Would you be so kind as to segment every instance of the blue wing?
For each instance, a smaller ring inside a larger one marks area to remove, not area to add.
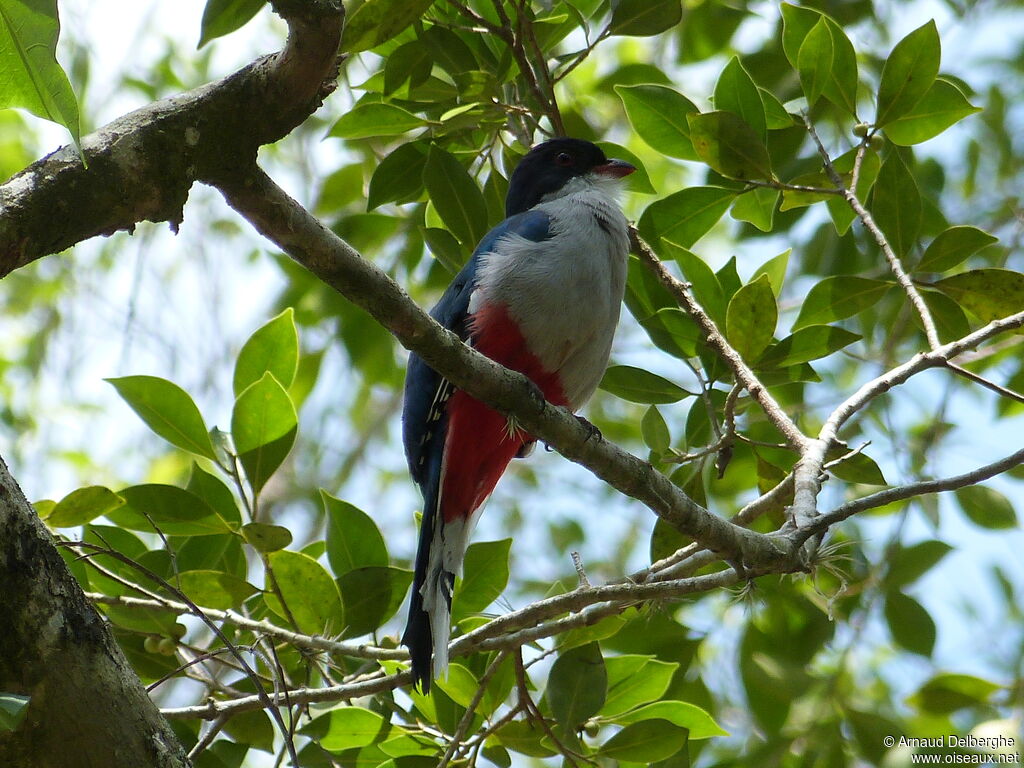
[[[447,427],[446,403],[454,390],[453,386],[429,367],[417,354],[410,354],[406,377],[403,412],[403,440],[410,473],[422,492],[424,502],[408,623],[402,641],[410,650],[414,680],[426,693],[432,677],[432,637],[429,617],[423,607],[421,588],[425,581],[440,495],[440,478]],[[537,243],[550,237],[550,218],[543,212],[531,210],[506,219],[486,234],[465,266],[454,279],[430,314],[436,320],[464,340],[469,338],[469,302],[476,285],[476,274],[481,255],[493,251],[503,236],[517,235]]]
[[[430,368],[417,355],[411,354],[409,361],[405,386],[403,417],[403,440],[410,471],[414,480],[426,494],[425,484],[431,474],[428,458],[431,454],[439,454],[444,440],[444,404],[451,393],[451,386]],[[512,234],[537,242],[547,239],[550,235],[550,218],[545,212],[531,210],[506,219],[488,232],[477,247],[471,258],[454,279],[430,313],[433,318],[464,340],[469,337],[468,310],[470,297],[475,287],[476,271],[480,256],[493,250],[502,237]]]

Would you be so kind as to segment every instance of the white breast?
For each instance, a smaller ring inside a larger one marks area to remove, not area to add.
[[[582,181],[572,191],[536,206],[550,216],[552,237],[539,243],[515,235],[500,239],[493,252],[482,256],[477,275],[478,289],[471,298],[470,313],[483,303],[498,302],[508,307],[511,317],[516,321],[530,349],[548,372],[558,372],[566,398],[573,409],[581,407],[595,390],[606,368],[624,292],[628,251],[627,222],[613,198],[615,183]]]

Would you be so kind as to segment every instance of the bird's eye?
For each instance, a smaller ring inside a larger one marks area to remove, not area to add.
[[[555,157],[555,161],[557,165],[565,167],[566,166],[571,166],[573,163],[573,159],[570,154],[565,152],[561,152]]]

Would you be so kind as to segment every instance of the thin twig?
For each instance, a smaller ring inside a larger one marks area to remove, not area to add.
[[[830,512],[819,516],[808,528],[801,532],[801,538],[811,536],[824,531],[831,526],[863,511],[918,496],[952,490],[976,484],[1007,471],[1024,463],[1024,448],[999,460],[962,474],[942,479],[922,481],[884,490],[844,503]]]
[[[446,768],[455,756],[472,723],[477,708],[485,695],[488,683],[508,654],[508,650],[501,650],[479,679],[477,690],[469,703],[463,716],[458,724],[445,752],[436,768]]]
[[[1024,403],[1024,395],[1014,391],[988,379],[972,372],[954,363],[947,362],[946,367],[958,375],[968,379],[987,388],[1003,397]]]
[[[577,758],[582,756],[566,747],[549,726],[546,719],[531,697],[529,690],[521,649],[517,648],[514,654],[514,660],[516,683],[519,704],[526,713],[528,720],[536,721],[547,736],[552,742],[558,751],[573,768],[578,768]]]
[[[736,378],[760,406],[774,426],[780,431],[792,448],[800,451],[807,445],[809,440],[788,416],[735,349],[727,341],[714,322],[695,299],[688,285],[674,276],[657,257],[652,250],[640,237],[635,227],[630,227],[630,234],[633,251],[639,256],[641,261],[659,280],[700,327],[706,340],[731,370]]]
[[[307,635],[279,627],[264,620],[259,621],[248,618],[234,611],[199,607],[200,611],[212,618],[232,624],[242,629],[266,635],[295,646],[351,657],[375,660],[408,660],[408,652],[402,649],[381,648],[373,645],[341,642],[314,635]],[[146,609],[162,609],[181,614],[187,614],[192,612],[188,605],[158,596],[150,600],[121,596],[115,596],[86,592],[86,597],[95,603]]]
[[[222,715],[211,722],[209,726],[189,752],[187,757],[190,761],[194,761],[213,741],[226,725],[231,718],[227,715]]]
[[[919,316],[930,348],[937,349],[941,343],[934,320],[923,298],[913,283],[885,235],[856,195],[855,190],[846,186],[842,178],[833,165],[830,157],[815,129],[806,110],[803,115],[806,127],[817,147],[827,175],[841,191],[844,198],[880,247],[897,281],[903,289],[912,305]]]
[[[280,729],[287,745],[290,757],[294,768],[298,768],[299,764],[296,752],[280,712],[272,703],[257,674],[247,663],[235,645],[231,642],[214,621],[204,614],[199,607],[182,592],[150,569],[118,551],[85,542],[61,542],[67,546],[74,546],[89,549],[107,555],[128,565],[173,594],[190,608],[190,613],[200,618],[221,642],[230,650],[231,654],[243,668],[246,674],[252,681],[256,690],[256,698],[260,703],[262,708],[266,708]]]

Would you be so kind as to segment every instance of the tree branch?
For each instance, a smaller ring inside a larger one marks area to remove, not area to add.
[[[976,484],[1000,474],[1024,463],[1024,448],[999,460],[962,474],[942,479],[923,481],[887,489],[845,503],[828,513],[821,515],[800,534],[801,538],[811,536],[826,530],[831,526],[863,511],[918,496],[952,490]]]
[[[184,768],[189,764],[175,735],[161,717],[117,643],[110,628],[86,600],[80,586],[60,556],[49,533],[0,458],[0,610],[4,628],[0,633],[0,691],[31,697],[24,722],[14,731],[0,734],[0,765],[27,768],[87,768],[101,765],[113,768],[134,768],[140,764],[157,768]],[[69,733],[76,734],[73,751],[67,748]]]
[[[803,434],[736,351],[728,342],[712,320],[696,300],[688,286],[671,274],[650,248],[640,237],[635,227],[630,227],[631,246],[642,262],[677,300],[679,304],[695,321],[703,333],[706,341],[729,367],[738,381],[758,403],[774,426],[782,433],[790,447],[802,452],[809,439]]]
[[[778,540],[734,526],[700,506],[648,463],[602,439],[598,439],[567,410],[545,402],[533,384],[520,374],[508,370],[469,347],[433,320],[385,273],[366,260],[283,191],[259,168],[252,166],[217,182],[228,203],[282,250],[379,322],[405,346],[456,386],[505,414],[512,414],[528,433],[554,447],[565,457],[584,466],[617,490],[642,502],[671,525],[711,549],[754,568],[779,567],[788,559]]]
[[[169,222],[175,230],[182,220],[182,210],[193,181],[215,178],[239,164],[252,162],[260,145],[279,140],[304,121],[333,89],[337,70],[337,52],[344,13],[340,0],[274,0],[272,6],[288,22],[289,34],[284,50],[260,59],[221,80],[151,104],[115,120],[82,140],[82,150],[89,164],[86,169],[74,147],[67,146],[38,161],[0,186],[0,277],[43,256],[56,253],[95,235],[109,235],[119,230],[133,231],[138,221]]]

